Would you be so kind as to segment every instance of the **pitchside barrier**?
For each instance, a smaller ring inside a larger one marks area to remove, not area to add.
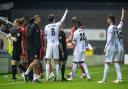
[[[125,54],[124,57],[124,64],[128,65],[128,54]]]
[[[6,34],[4,34],[4,33],[0,31],[0,39],[4,40],[3,41],[3,48],[0,49],[0,75],[2,73],[6,73],[10,72],[11,68],[10,61],[11,57],[8,53],[8,40],[6,38]]]

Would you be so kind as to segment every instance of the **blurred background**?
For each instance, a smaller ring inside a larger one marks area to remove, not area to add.
[[[84,25],[86,32],[87,37],[94,49],[94,55],[87,57],[87,59],[88,65],[93,66],[98,65],[102,65],[104,60],[104,54],[103,50],[106,42],[106,28],[107,30],[106,18],[107,16],[112,14],[113,15],[116,17],[116,24],[118,25],[120,21],[121,15],[121,10],[122,6],[125,7],[126,12],[125,15],[125,22],[123,34],[124,34],[124,40],[125,54],[127,54],[128,52],[128,8],[128,0],[83,0],[85,1],[79,0],[35,0],[21,0],[23,1],[15,0],[2,0],[4,1],[0,1],[0,16],[5,17],[10,21],[12,21],[16,18],[20,17],[24,17],[28,20],[33,16],[37,14],[41,16],[42,18],[41,28],[43,29],[46,24],[48,23],[47,18],[47,17],[50,13],[54,13],[56,17],[56,21],[59,21],[61,18],[65,10],[65,8],[68,8],[69,9],[69,13],[65,22],[66,27],[65,28],[67,32],[69,32],[71,27],[72,27],[71,22],[71,18],[74,16],[78,17],[79,21],[80,19]],[[4,43],[1,42],[1,39],[0,42],[1,46],[3,46],[6,51],[7,47],[7,42],[3,35],[1,34],[0,33],[0,37],[3,41],[4,39]],[[72,57],[73,56],[69,56],[68,65],[71,65]],[[1,63],[1,61],[3,58],[2,56],[0,60],[0,65],[6,64],[4,59]],[[7,65],[9,65],[9,61],[8,64],[6,61]],[[72,52],[68,53],[71,54],[72,54]],[[4,30],[5,32],[8,30]],[[126,59],[128,59],[127,56]],[[5,57],[7,54],[4,56]]]

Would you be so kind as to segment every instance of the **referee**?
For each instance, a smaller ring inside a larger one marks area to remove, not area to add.
[[[66,81],[68,80],[64,77],[65,75],[65,69],[68,55],[66,41],[66,35],[64,31],[63,32],[64,25],[63,25],[60,27],[59,38],[60,47],[59,52],[60,50],[59,54],[60,58],[59,56],[61,69],[61,74],[62,78],[61,81]]]
[[[39,57],[40,50],[41,46],[40,37],[40,30],[39,25],[41,21],[41,19],[39,15],[35,15],[34,17],[34,21],[30,26],[28,30],[27,37],[27,45],[28,57],[28,61],[32,61],[31,62],[26,72],[25,73],[25,79],[27,83],[28,81],[28,75],[32,70],[33,72],[33,82],[38,83],[39,83],[37,76],[38,71]]]
[[[20,61],[20,57],[22,52],[22,48],[21,44],[22,40],[22,33],[20,27],[20,21],[21,20],[18,19],[14,20],[14,26],[11,30],[11,33],[7,35],[7,38],[12,40],[13,42],[13,47],[12,58],[11,62],[12,68],[12,79],[15,80],[16,80],[16,76],[18,63]]]

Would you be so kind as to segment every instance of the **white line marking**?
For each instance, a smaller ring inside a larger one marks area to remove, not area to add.
[[[18,84],[22,84],[26,82],[15,82],[13,83],[0,84],[0,86],[13,85]],[[103,73],[103,71],[99,71],[101,72],[92,72],[89,74],[94,74]],[[116,70],[111,70],[108,72],[114,72]],[[126,69],[121,69],[123,70],[121,71],[128,70],[127,67]],[[76,74],[78,76],[82,74]]]
[[[10,85],[21,84],[26,82],[15,82],[13,83],[12,83],[0,84],[0,86]]]
[[[98,71],[100,72],[90,72],[90,74],[94,74],[103,73],[103,71]],[[117,70],[111,70],[108,72],[115,72]],[[128,68],[124,68],[126,69],[122,69],[122,71],[127,70],[128,70]],[[82,74],[76,74],[78,76]],[[104,69],[103,68],[103,70],[104,70]]]

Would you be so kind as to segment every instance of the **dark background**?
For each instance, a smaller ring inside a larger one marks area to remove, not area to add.
[[[34,2],[128,2],[127,0],[1,0],[0,2],[7,2],[12,1],[17,2],[21,2],[25,1],[26,2],[31,2],[29,1]]]

